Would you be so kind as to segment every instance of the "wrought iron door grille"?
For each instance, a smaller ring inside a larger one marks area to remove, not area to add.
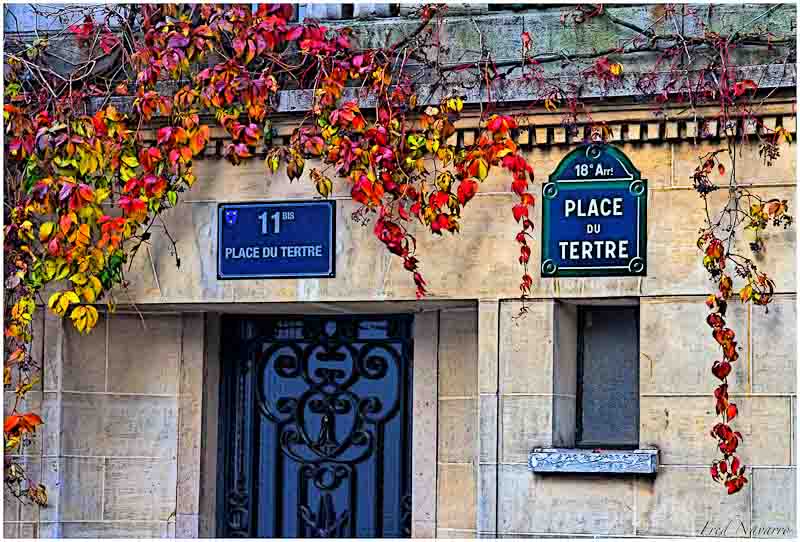
[[[219,503],[220,536],[329,538],[338,537],[410,537],[411,507],[410,483],[411,417],[411,316],[365,317],[227,318],[223,320],[223,366],[220,458],[222,462],[218,487],[225,488]]]

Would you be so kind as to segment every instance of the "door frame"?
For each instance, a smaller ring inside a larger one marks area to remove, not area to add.
[[[411,484],[412,506],[412,538],[431,538],[435,536],[437,496],[438,361],[439,323],[439,310],[472,307],[475,301],[455,301],[336,303],[306,303],[264,304],[256,310],[251,306],[245,308],[227,304],[215,312],[206,312],[205,341],[206,346],[202,406],[201,463],[199,467],[199,537],[220,537],[217,524],[219,495],[225,485],[220,485],[221,469],[219,450],[220,396],[222,358],[220,354],[223,347],[221,319],[223,315],[248,313],[261,316],[306,313],[310,315],[340,315],[349,314],[357,316],[386,313],[413,313],[412,408],[412,475]]]

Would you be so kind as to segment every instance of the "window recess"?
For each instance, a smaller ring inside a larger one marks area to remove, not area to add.
[[[561,301],[556,304],[554,313],[553,422],[553,448],[534,448],[529,457],[530,468],[535,472],[584,472],[652,474],[657,471],[658,451],[654,449],[639,450],[639,308],[637,299],[584,300],[580,303]]]

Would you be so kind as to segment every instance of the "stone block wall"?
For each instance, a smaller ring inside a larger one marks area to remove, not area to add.
[[[40,408],[47,422],[24,461],[49,486],[51,505],[45,509],[22,507],[6,498],[4,531],[8,537],[145,537],[213,535],[214,494],[214,467],[216,406],[209,397],[219,382],[203,359],[220,349],[218,331],[206,330],[207,315],[177,311],[272,311],[274,306],[291,307],[295,314],[328,304],[343,311],[366,310],[361,303],[383,301],[387,310],[425,310],[415,316],[414,485],[414,535],[451,537],[567,535],[636,536],[698,535],[717,527],[724,510],[750,528],[797,528],[794,510],[796,434],[796,266],[796,228],[769,233],[757,265],[775,277],[778,295],[768,311],[732,302],[728,318],[742,349],[729,385],[741,412],[734,424],[746,437],[740,449],[751,481],[742,492],[730,497],[708,477],[708,466],[717,454],[708,431],[714,422],[711,365],[718,354],[704,321],[709,283],[694,241],[705,212],[688,179],[699,157],[720,143],[713,135],[703,135],[692,119],[653,120],[648,111],[621,107],[599,111],[595,120],[608,122],[617,144],[649,180],[648,276],[631,278],[540,279],[536,274],[527,316],[519,315],[516,228],[510,212],[514,199],[507,177],[492,172],[465,211],[461,235],[438,237],[417,231],[418,253],[432,296],[418,303],[408,272],[360,225],[349,218],[354,208],[343,186],[337,194],[336,278],[224,281],[216,278],[216,207],[219,202],[315,198],[313,183],[266,175],[256,159],[236,168],[214,158],[199,162],[197,183],[185,202],[167,216],[183,262],[177,270],[166,242],[155,235],[149,251],[136,257],[127,296],[145,313],[118,311],[85,338],[50,315],[37,321],[37,351],[45,361],[42,388],[28,395],[31,408]],[[573,307],[576,303],[623,298],[640,306],[640,445],[660,449],[660,468],[655,477],[533,475],[526,462],[533,447],[568,446],[574,435],[575,400]],[[737,157],[737,172],[759,194],[786,199],[796,215],[796,144],[787,145],[771,169],[761,164],[756,143],[745,143]],[[557,116],[533,111],[517,139],[540,179],[545,179],[577,141],[560,129]],[[797,131],[789,103],[769,103],[765,119]],[[435,302],[465,302],[478,307],[436,311]],[[476,134],[475,125],[464,125],[457,136],[466,140]],[[532,261],[539,262],[539,235],[532,241]],[[723,194],[715,193],[711,200],[721,206]],[[539,208],[533,218],[541,232]]]
[[[201,403],[205,330],[203,314],[142,314],[118,312],[109,317],[103,316],[92,334],[80,337],[71,326],[47,314],[44,323],[45,364],[41,391],[30,394],[31,400],[40,402],[45,424],[26,460],[33,478],[42,480],[48,489],[49,503],[45,509],[22,505],[5,493],[4,533],[7,537],[124,538],[194,537],[198,534]]]

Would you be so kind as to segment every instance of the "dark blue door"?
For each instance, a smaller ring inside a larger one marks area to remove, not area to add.
[[[223,406],[220,426],[222,467],[218,484],[225,489],[219,501],[221,536],[330,538],[335,537],[410,537],[411,379],[411,316],[330,318],[305,316],[284,318],[228,318],[223,321]]]

